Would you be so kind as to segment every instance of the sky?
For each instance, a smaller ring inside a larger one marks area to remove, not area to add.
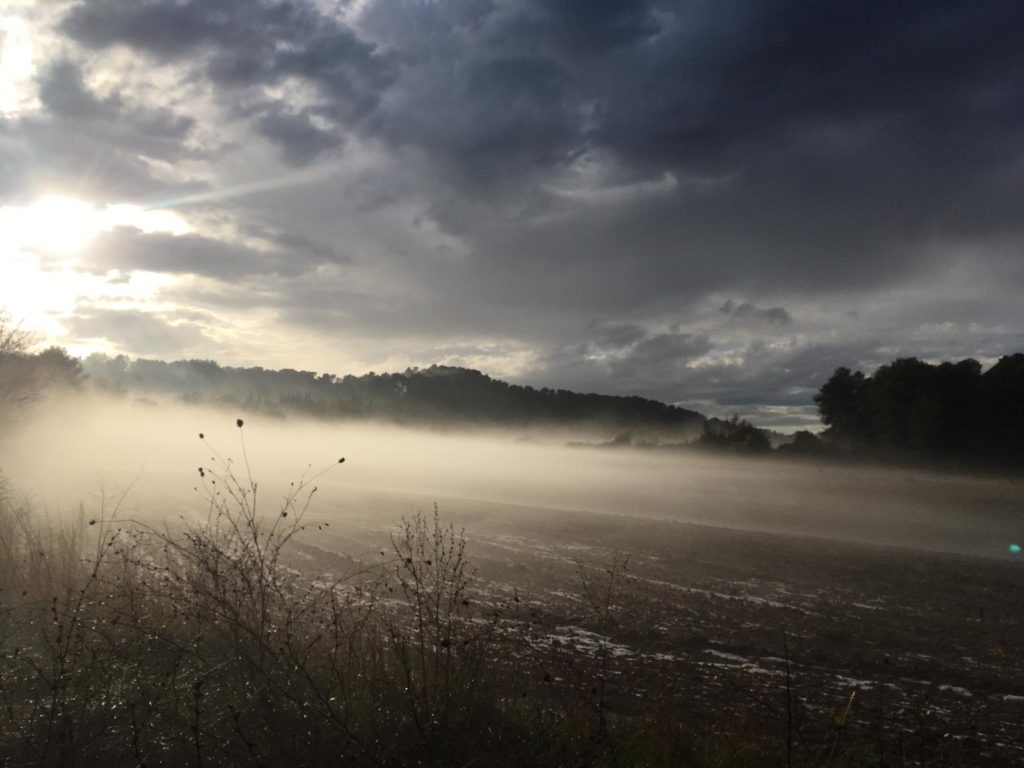
[[[111,0],[0,2],[0,306],[42,340],[82,355],[94,352],[355,374],[438,364],[462,365],[525,384],[651,397],[720,415],[737,412],[763,425],[789,430],[816,422],[811,396],[838,365],[869,371],[898,356],[993,361],[1024,346],[1024,45],[1024,4],[999,0],[872,2],[713,0]]]

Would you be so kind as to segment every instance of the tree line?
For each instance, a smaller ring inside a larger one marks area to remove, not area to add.
[[[38,352],[32,352],[33,336],[19,327],[8,322],[4,314],[0,312],[0,418],[23,409],[39,400],[48,389],[78,389],[86,378],[81,363],[59,347],[50,347]]]
[[[637,396],[623,397],[511,384],[472,369],[439,365],[393,373],[338,376],[330,373],[222,366],[212,360],[161,361],[94,354],[80,361],[57,346],[33,353],[31,336],[0,317],[0,418],[36,401],[49,389],[79,389],[87,379],[96,388],[112,393],[173,397],[186,402],[217,402],[271,415],[295,413],[321,418],[382,418],[399,422],[517,426],[594,426],[620,432],[611,445],[691,444],[703,450],[745,454],[772,453],[772,435],[744,420],[708,418],[694,411]],[[897,460],[934,460],[964,464],[987,464],[1020,468],[1024,462],[1024,353],[1005,356],[986,371],[976,359],[933,364],[914,358],[900,358],[869,374],[838,367],[813,398],[825,429],[817,435],[801,430],[774,451],[789,456]]]
[[[514,426],[535,424],[576,426],[585,425],[635,429],[645,433],[671,435],[680,438],[699,435],[705,418],[697,412],[641,397],[604,395],[510,384],[473,369],[439,365],[393,373],[337,376],[333,374],[290,369],[276,370],[222,366],[208,359],[168,362],[93,354],[83,361],[83,370],[95,385],[111,392],[142,392],[175,397],[188,402],[219,401],[270,414],[299,413],[322,418],[357,417],[383,418],[410,423],[447,423]]]
[[[870,376],[844,367],[838,368],[820,389],[814,399],[825,428],[822,437],[829,446],[847,454],[885,458],[913,458],[951,460],[968,463],[990,463],[1019,467],[1024,457],[1024,354],[1005,355],[987,371],[974,359],[932,364],[913,358],[902,358],[882,366]]]

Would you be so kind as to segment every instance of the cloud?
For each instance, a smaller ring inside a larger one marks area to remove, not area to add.
[[[279,145],[290,164],[307,163],[338,146],[352,130],[411,153],[427,184],[456,185],[459,195],[432,210],[443,227],[461,232],[468,209],[481,202],[544,213],[551,207],[545,188],[585,200],[625,201],[639,191],[676,192],[653,215],[637,210],[614,218],[622,242],[641,226],[660,235],[651,257],[664,267],[670,242],[684,241],[699,259],[738,270],[769,257],[777,267],[770,273],[815,289],[839,282],[881,282],[880,267],[907,273],[919,267],[918,251],[907,242],[992,225],[1021,230],[1005,201],[1014,181],[1007,165],[1020,141],[1021,108],[1011,85],[1020,59],[1008,30],[1024,13],[1006,4],[910,3],[895,11],[882,2],[834,10],[806,3],[685,4],[668,2],[592,3],[581,16],[575,3],[367,3],[356,17],[329,16],[310,4],[213,0],[127,2],[96,0],[74,6],[61,25],[66,35],[93,50],[123,45],[161,63],[188,64],[216,88],[222,102],[253,120],[254,130]],[[580,158],[596,151],[616,159],[625,177],[607,188],[564,190],[554,184]],[[733,178],[741,182],[700,194],[672,179]],[[294,103],[266,97],[290,78],[300,84]],[[950,156],[949,147],[974,146],[969,156]],[[543,249],[545,229],[533,231]]]
[[[231,282],[244,280],[254,276],[282,276],[300,274],[316,263],[322,252],[301,250],[302,240],[294,242],[299,248],[295,250],[258,250],[240,243],[222,240],[193,233],[177,235],[162,233],[146,233],[132,227],[117,227],[109,232],[98,235],[81,256],[83,262],[96,271],[105,272],[112,269],[128,272],[139,270],[180,275],[197,275]]]
[[[148,157],[163,159],[179,158],[185,151],[184,145],[194,127],[194,120],[186,116],[176,114],[167,108],[141,108],[128,105],[116,93],[101,99],[86,86],[82,72],[79,67],[67,60],[61,60],[46,68],[38,78],[39,100],[52,121],[73,126],[76,133],[88,132],[99,142]]]
[[[590,341],[557,347],[538,359],[525,375],[546,385],[578,389],[588,389],[588,382],[599,380],[603,382],[605,390],[617,394],[638,394],[661,397],[665,386],[677,381],[683,376],[688,365],[711,350],[712,346],[707,337],[688,333],[650,333],[639,326],[628,324],[617,324],[598,328]]]
[[[0,120],[0,161],[5,171],[8,194],[24,196],[26,192],[45,193],[54,188],[75,190],[110,199],[136,198],[156,193],[177,193],[202,187],[198,182],[157,175],[152,164],[179,161],[196,153],[189,145],[195,121],[168,108],[131,103],[116,92],[100,97],[88,86],[80,66],[67,59],[59,59],[44,66],[36,75],[39,109]]]
[[[338,147],[342,144],[342,137],[315,126],[308,112],[288,113],[275,106],[271,106],[264,111],[255,123],[257,132],[280,147],[286,160],[291,165],[301,167],[309,164],[322,153]]]
[[[672,173],[667,172],[657,179],[638,181],[632,183],[603,186],[583,186],[572,188],[548,187],[549,191],[556,196],[593,205],[617,205],[647,197],[671,193],[679,184]]]
[[[202,330],[191,322],[173,322],[163,315],[136,310],[85,310],[70,321],[71,333],[80,339],[104,339],[111,342],[124,352],[133,355],[177,356],[185,354],[208,340]]]
[[[95,0],[73,6],[59,27],[70,38],[90,50],[104,50],[121,45],[145,55],[154,62],[192,67],[215,88],[219,102],[233,112],[254,117],[256,130],[279,146],[291,164],[308,164],[323,151],[338,146],[346,125],[359,121],[376,107],[382,91],[391,81],[390,61],[339,19],[320,12],[312,3],[261,0],[148,0],[144,2],[117,0]],[[285,97],[270,99],[270,91],[289,82],[294,80],[308,86],[311,103],[305,109],[293,110]],[[314,126],[310,118],[314,114],[332,124],[331,130]]]
[[[339,254],[336,249],[298,233],[273,229],[257,224],[248,224],[243,227],[243,234],[263,241],[273,247],[288,252],[303,253],[312,258],[337,263],[344,262],[348,260]]]
[[[807,398],[831,364],[869,364],[895,354],[1000,354],[1024,343],[1024,322],[1016,305],[1024,280],[1018,257],[1024,236],[1018,196],[1024,177],[1024,105],[1018,97],[1024,6],[992,0],[857,4],[576,0],[383,1],[338,4],[268,0],[91,0],[60,8],[53,48],[41,50],[37,111],[0,121],[0,195],[28,196],[49,186],[82,188],[82,195],[171,198],[196,229],[188,238],[109,232],[85,255],[90,269],[149,269],[205,279],[176,283],[174,301],[201,308],[221,301],[227,314],[259,306],[282,333],[302,332],[334,351],[338,336],[363,340],[353,366],[386,346],[388,359],[427,362],[432,350],[473,349],[466,358],[562,385],[747,406],[789,407]],[[295,350],[285,345],[267,353],[281,359]]]
[[[730,298],[720,307],[719,311],[733,320],[742,323],[751,323],[757,325],[773,325],[786,326],[792,324],[792,318],[787,310],[781,307],[775,307],[764,309],[747,302],[738,304]]]

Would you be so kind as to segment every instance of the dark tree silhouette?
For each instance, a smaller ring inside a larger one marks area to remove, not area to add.
[[[862,440],[866,437],[866,426],[864,400],[867,384],[864,375],[859,372],[851,372],[848,368],[839,367],[814,398],[822,421],[827,427],[827,434],[833,441],[845,445]]]
[[[698,448],[751,455],[768,453],[771,449],[771,442],[767,433],[734,414],[729,420],[707,419],[703,433],[696,444]]]
[[[25,406],[37,398],[39,391],[29,361],[28,353],[32,340],[31,335],[12,323],[7,312],[0,312],[0,415]]]
[[[864,454],[952,459],[962,462],[984,462],[1018,466],[1024,458],[1024,354],[1008,355],[987,371],[973,358],[935,365],[913,358],[901,358],[879,368],[871,377],[839,367],[814,398],[826,429],[824,436],[831,445]]]
[[[267,413],[299,412],[326,418],[359,416],[387,418],[410,423],[436,422],[470,424],[528,425],[532,424],[565,425],[595,424],[611,429],[670,435],[675,439],[692,439],[699,434],[705,418],[696,412],[641,397],[620,397],[516,385],[494,379],[476,370],[449,366],[409,369],[402,373],[335,376],[307,371],[223,367],[209,360],[167,362],[92,355],[84,361],[85,371],[96,385],[115,392],[130,391],[176,396],[190,402],[215,401],[238,404]]]
[[[778,450],[780,454],[803,458],[814,458],[822,456],[827,452],[826,446],[818,436],[806,430],[801,430],[794,433],[792,440],[779,446]]]
[[[1001,359],[983,375],[980,385],[981,404],[978,409],[984,429],[983,439],[990,448],[1006,451],[1009,455],[1024,458],[1024,354],[1018,353]]]
[[[0,312],[0,417],[11,415],[42,399],[46,392],[58,388],[78,388],[86,378],[81,363],[61,348],[51,347],[37,354],[31,353],[32,335],[11,324],[6,313]]]

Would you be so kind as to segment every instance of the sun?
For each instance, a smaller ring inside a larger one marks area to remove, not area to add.
[[[49,195],[28,205],[0,207],[0,307],[50,340],[60,340],[66,331],[60,319],[70,316],[82,300],[97,305],[108,302],[146,303],[161,288],[173,281],[171,276],[134,271],[99,274],[86,263],[86,250],[97,237],[118,227],[130,227],[148,234],[184,235],[194,230],[179,213],[163,209],[153,209],[131,204],[98,205],[70,197]]]
[[[177,235],[185,234],[192,229],[179,214],[167,210],[146,208],[130,204],[113,204],[100,207],[77,199],[59,196],[47,196],[28,206],[7,206],[0,208],[0,252],[27,251],[48,255],[69,256],[85,248],[98,234],[119,227],[131,227],[146,233],[162,232]]]
[[[102,226],[95,208],[84,202],[65,197],[46,197],[32,205],[23,207],[13,206],[0,209],[0,248],[37,251],[65,255],[80,250],[101,230]]]

